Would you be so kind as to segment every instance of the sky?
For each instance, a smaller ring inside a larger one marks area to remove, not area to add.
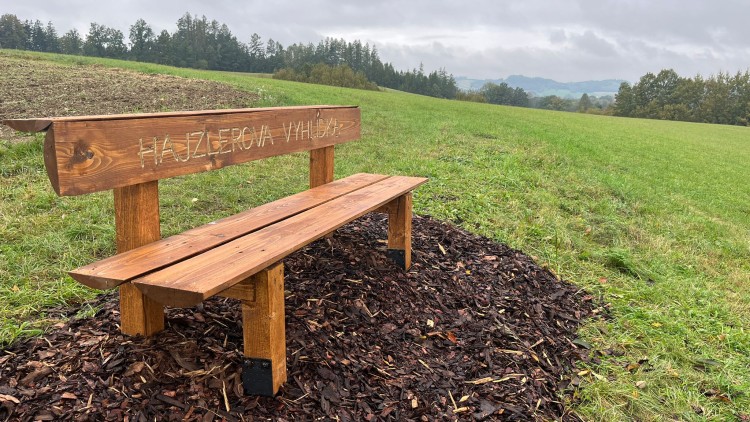
[[[52,21],[59,35],[75,27],[84,36],[92,21],[121,30],[127,39],[130,26],[139,18],[145,19],[157,33],[164,29],[174,32],[178,18],[187,12],[226,24],[239,40],[247,43],[254,32],[265,41],[271,38],[283,44],[317,42],[326,37],[342,38],[348,41],[361,40],[377,47],[381,60],[392,63],[399,70],[418,68],[421,62],[427,72],[443,68],[453,75],[481,79],[496,79],[519,74],[553,79],[563,82],[608,79],[622,79],[634,82],[646,73],[671,68],[683,76],[712,75],[722,71],[732,73],[750,69],[750,0],[533,0],[513,1],[491,0],[350,0],[309,0],[304,2],[285,0],[119,0],[115,1],[95,0],[0,0],[0,13],[12,13],[22,20]]]

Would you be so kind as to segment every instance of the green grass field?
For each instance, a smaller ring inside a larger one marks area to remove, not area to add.
[[[562,277],[576,283],[610,305],[611,318],[588,323],[580,333],[596,353],[603,353],[600,364],[580,369],[581,386],[573,394],[572,405],[583,418],[591,420],[738,420],[750,410],[750,128],[627,119],[447,101],[396,92],[372,92],[288,82],[229,73],[209,72],[89,58],[37,55],[70,66],[95,63],[147,72],[215,80],[262,94],[259,105],[356,104],[362,108],[363,140],[337,147],[336,177],[361,171],[427,176],[431,181],[415,193],[415,211],[454,223],[528,253]],[[23,144],[0,143],[0,343],[22,335],[39,334],[53,319],[44,308],[92,296],[92,292],[75,284],[63,271],[113,253],[112,195],[59,198],[48,185],[42,161],[42,139]],[[307,179],[305,154],[239,165],[222,171],[172,179],[161,183],[164,236],[305,188]]]

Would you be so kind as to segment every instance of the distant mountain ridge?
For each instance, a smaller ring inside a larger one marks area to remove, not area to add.
[[[490,82],[498,84],[505,83],[514,88],[520,87],[528,93],[541,97],[545,96],[554,95],[564,98],[579,98],[584,92],[589,95],[600,96],[613,95],[617,93],[621,84],[625,80],[612,79],[595,81],[569,82],[558,82],[554,80],[537,77],[529,77],[521,75],[512,75],[505,79],[473,79],[465,77],[459,77],[455,78],[458,87],[463,90],[479,90],[485,83]]]

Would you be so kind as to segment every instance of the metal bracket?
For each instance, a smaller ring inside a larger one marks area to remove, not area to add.
[[[387,249],[387,255],[389,259],[390,259],[403,269],[405,266],[405,250],[397,249]]]
[[[242,376],[242,381],[245,393],[244,394],[269,397],[274,397],[273,384],[272,362],[268,359],[250,358],[243,363]]]

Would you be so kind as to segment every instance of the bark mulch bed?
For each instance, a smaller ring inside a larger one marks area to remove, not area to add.
[[[166,331],[151,339],[125,337],[119,333],[116,295],[105,294],[86,306],[101,307],[94,317],[73,318],[49,331],[44,337],[22,340],[0,351],[0,420],[119,420],[138,421],[167,420],[310,420],[317,419],[362,420],[579,420],[562,404],[560,395],[573,378],[576,361],[589,359],[584,342],[577,341],[575,332],[581,320],[599,312],[591,296],[540,267],[523,253],[426,217],[414,217],[414,266],[405,273],[385,259],[386,219],[374,214],[340,229],[333,238],[321,240],[285,259],[288,381],[276,398],[246,397],[241,392],[241,319],[238,301],[214,298],[195,308],[168,310]],[[65,310],[73,316],[79,308]]]

